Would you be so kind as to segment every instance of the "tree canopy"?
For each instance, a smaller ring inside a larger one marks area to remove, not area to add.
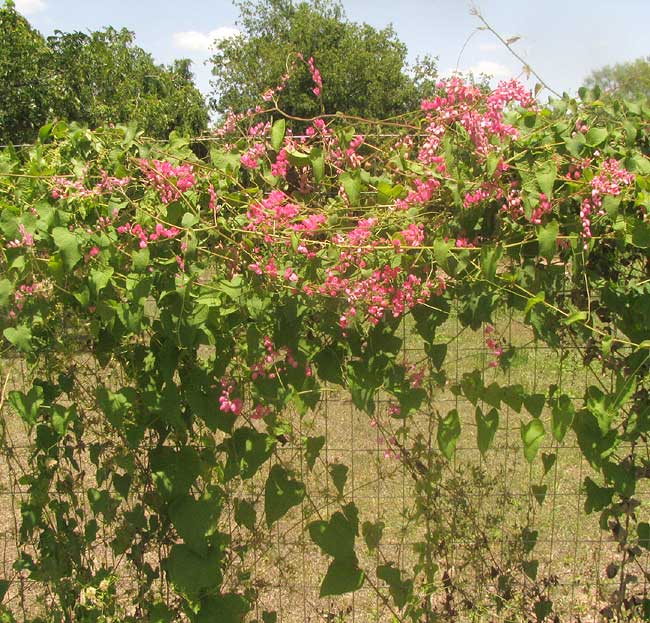
[[[586,80],[585,84],[590,87],[598,86],[605,95],[611,95],[615,93],[624,98],[632,99],[650,97],[650,57],[636,59],[632,61],[609,65],[593,71]]]
[[[207,129],[208,117],[205,100],[194,84],[189,60],[179,60],[168,66],[157,64],[149,53],[136,45],[134,33],[126,29],[117,30],[111,27],[88,34],[80,32],[67,33],[58,31],[46,39],[17,12],[11,1],[0,9],[0,86],[3,96],[0,106],[0,141],[17,143],[33,141],[39,127],[54,118],[76,121],[94,127],[109,123],[135,121],[146,134],[156,138],[166,138],[172,130],[193,136]]]
[[[341,4],[333,0],[307,0],[296,3],[291,0],[242,0],[236,3],[240,12],[238,23],[241,35],[216,42],[213,58],[213,81],[212,106],[219,112],[244,110],[258,102],[260,94],[279,83],[299,52],[306,61],[312,57],[322,76],[323,86],[319,101],[312,93],[313,81],[305,63],[298,64],[282,96],[282,107],[287,113],[300,117],[310,117],[321,112],[331,114],[339,112],[371,118],[386,118],[417,107],[424,88],[431,85],[431,77],[435,70],[435,62],[428,56],[420,66],[429,68],[427,74],[416,81],[410,74],[406,59],[408,49],[399,39],[391,26],[378,30],[367,24],[358,24],[348,20]]]

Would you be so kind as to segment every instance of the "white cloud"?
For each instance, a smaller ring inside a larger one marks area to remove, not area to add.
[[[43,11],[46,9],[46,2],[43,0],[15,0],[15,5],[17,10],[21,13],[25,15],[29,15]]]
[[[192,31],[185,31],[173,33],[172,38],[174,47],[181,49],[194,52],[208,52],[215,41],[220,40],[238,35],[240,32],[237,28],[227,26],[215,29],[208,32]]]
[[[497,78],[505,78],[512,77],[513,73],[507,66],[493,61],[486,60],[482,60],[477,63],[469,67],[467,71],[471,71],[476,76],[484,74]]]

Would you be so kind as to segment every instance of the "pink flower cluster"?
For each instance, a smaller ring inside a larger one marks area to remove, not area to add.
[[[139,248],[146,248],[149,242],[155,241],[161,238],[174,238],[180,233],[179,229],[173,226],[168,228],[160,223],[156,223],[155,227],[153,232],[149,233],[139,224],[132,224],[128,222],[125,224],[117,227],[117,232],[120,234],[130,234],[139,239]]]
[[[278,153],[275,162],[271,166],[271,172],[273,176],[285,178],[289,170],[290,163],[289,162],[287,153],[285,149],[281,149]]]
[[[550,201],[545,193],[539,193],[539,203],[537,207],[533,210],[531,217],[531,223],[538,225],[540,225],[542,221],[542,217],[546,214],[551,213],[552,207]]]
[[[265,155],[266,151],[265,145],[261,143],[257,143],[252,146],[240,157],[240,161],[243,166],[249,169],[255,169],[259,167],[259,158]]]
[[[276,348],[269,336],[265,336],[263,342],[266,354],[261,361],[254,363],[251,367],[251,376],[253,380],[268,378],[273,380],[278,374],[282,374],[287,369],[287,365],[295,369],[299,365],[292,353],[290,348],[286,347]]]
[[[600,172],[592,178],[590,183],[591,189],[591,196],[583,199],[580,210],[580,216],[582,227],[581,234],[584,240],[583,244],[584,248],[588,249],[588,241],[592,236],[591,226],[594,211],[599,216],[604,216],[604,211],[602,207],[604,195],[618,196],[621,192],[621,186],[630,185],[635,181],[635,175],[623,168],[616,159],[608,159],[602,163]]]
[[[46,289],[48,284],[44,282],[35,282],[31,285],[21,284],[14,294],[14,302],[18,311],[22,311],[24,305],[25,299],[34,295],[42,292]]]
[[[258,123],[251,126],[248,131],[249,136],[262,136],[267,135],[271,127],[270,121],[264,122],[263,121]]]
[[[360,166],[363,161],[362,157],[356,152],[364,142],[365,138],[361,135],[356,135],[350,142],[348,147],[345,151],[348,160],[351,167],[356,168]]]
[[[219,410],[225,413],[232,413],[236,415],[240,414],[243,408],[243,402],[240,397],[232,398],[232,394],[235,390],[235,385],[231,382],[223,379],[221,382],[222,389],[221,394],[218,400],[219,402]]]
[[[468,208],[475,204],[479,203],[491,196],[491,192],[484,186],[483,186],[472,193],[466,193],[463,204],[465,208]]]
[[[323,84],[322,79],[320,72],[316,66],[314,60],[311,56],[307,61],[307,65],[311,75],[313,81],[315,85],[312,91],[316,97],[320,97],[322,93]]]
[[[318,118],[314,120],[313,125],[307,127],[305,132],[307,136],[312,137],[319,133],[330,137],[334,135],[329,129],[323,119]]]
[[[408,246],[413,247],[420,247],[424,241],[424,228],[422,224],[417,224],[411,223],[408,227],[400,232],[401,237]],[[393,244],[397,252],[401,252],[401,247],[402,243],[400,238],[393,239]]]
[[[217,202],[217,194],[212,184],[209,184],[208,188],[209,202],[208,207],[211,212],[215,214],[219,209]]]
[[[7,248],[34,247],[34,240],[33,235],[26,231],[24,224],[19,224],[19,231],[21,235],[21,238],[17,238],[8,242],[7,244]]]
[[[73,195],[80,197],[88,197],[111,193],[119,188],[123,188],[131,182],[131,177],[118,178],[110,175],[104,170],[100,170],[101,180],[91,188],[87,188],[81,180],[73,180],[67,177],[59,176],[53,178],[55,185],[51,192],[51,196],[55,199],[64,198],[68,198]]]
[[[291,72],[294,67],[293,63],[290,68],[290,71],[282,75],[279,84],[274,88],[270,88],[265,91],[262,95],[262,99],[268,102],[272,100],[276,95],[284,90],[290,78]]]
[[[495,330],[494,326],[490,324],[487,324],[484,329],[485,342],[486,346],[494,357],[495,358],[488,363],[489,367],[495,368],[499,366],[500,358],[503,355],[504,351],[502,344],[498,341],[494,339],[491,335]]]
[[[469,134],[479,153],[486,154],[492,150],[491,137],[502,139],[509,137],[515,137],[519,134],[516,129],[503,121],[503,110],[513,101],[524,107],[531,107],[534,103],[533,97],[520,83],[514,80],[500,82],[497,88],[486,98],[486,111],[481,111],[479,105],[484,96],[479,88],[466,84],[456,76],[446,81],[441,81],[436,85],[443,93],[430,100],[424,100],[421,105],[422,110],[426,112],[429,124],[425,131],[427,137],[419,154],[420,161],[429,165],[435,155],[446,128],[456,123],[460,124]]]
[[[411,388],[421,388],[426,372],[426,368],[424,365],[408,364],[407,367],[407,373],[409,381]]]
[[[349,305],[339,319],[339,325],[344,329],[348,328],[352,320],[358,313],[358,308],[362,309],[365,317],[371,324],[378,325],[387,310],[396,318],[412,308],[428,299],[431,294],[432,285],[429,280],[423,281],[414,274],[407,274],[399,267],[394,268],[387,265],[372,272],[370,276],[364,278],[357,275],[350,277],[345,276],[352,264],[346,259],[334,268],[327,269],[325,281],[316,289],[322,295],[337,298],[343,298]],[[444,288],[444,281],[440,281],[438,289]]]
[[[414,184],[416,188],[408,192],[406,199],[399,199],[395,201],[395,208],[399,210],[408,210],[411,206],[418,205],[424,205],[432,198],[434,191],[440,187],[440,182],[434,178],[430,178],[424,181],[415,178]]]
[[[327,222],[324,214],[311,214],[299,219],[302,208],[298,205],[289,201],[289,197],[281,190],[272,190],[268,196],[259,203],[251,203],[247,212],[248,224],[245,228],[252,231],[260,231],[266,233],[265,242],[272,242],[271,233],[278,233],[286,229],[298,232],[315,232]]]
[[[181,194],[192,188],[196,183],[193,171],[193,166],[189,164],[174,166],[170,163],[166,161],[154,160],[149,161],[142,159],[139,162],[141,169],[151,184],[159,193],[161,200],[164,204],[168,204],[179,199]]]
[[[510,189],[507,195],[504,196],[505,201],[501,208],[501,211],[509,215],[514,220],[516,220],[524,215],[525,211],[524,212],[523,202],[517,180],[513,180],[510,185]]]

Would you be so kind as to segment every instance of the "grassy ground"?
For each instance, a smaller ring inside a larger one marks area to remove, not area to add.
[[[425,455],[428,446],[436,450],[434,415],[456,408],[461,416],[462,431],[453,464],[441,476],[444,499],[435,500],[437,513],[428,529],[443,531],[447,540],[438,558],[440,583],[444,571],[458,590],[453,607],[459,612],[470,610],[461,599],[473,600],[474,621],[517,620],[527,585],[533,586],[517,566],[522,556],[515,549],[524,528],[538,531],[537,545],[526,558],[538,561],[537,584],[547,581],[543,592],[551,598],[562,621],[594,620],[613,584],[605,575],[606,564],[617,556],[614,548],[597,525],[598,517],[585,515],[581,483],[590,470],[580,453],[570,432],[560,446],[548,433],[532,466],[523,459],[519,423],[531,419],[525,409],[518,413],[505,406],[500,410],[500,427],[493,446],[483,458],[476,448],[475,407],[446,389],[416,417],[406,437],[397,430],[401,422],[388,416],[388,400],[378,402],[377,426],[367,415],[358,412],[342,391],[328,391],[316,411],[301,420],[293,416],[294,435],[279,451],[279,459],[293,467],[307,485],[309,498],[275,525],[272,538],[253,548],[253,582],[261,591],[255,614],[260,620],[263,610],[277,610],[280,623],[351,621],[361,623],[392,620],[392,613],[376,589],[386,594],[374,571],[377,565],[393,561],[409,572],[418,561],[412,547],[425,539],[427,528],[409,515],[419,484],[401,459],[387,454],[386,438],[395,434],[409,453],[419,435]],[[560,360],[552,351],[535,345],[529,331],[519,323],[500,322],[496,332],[517,349],[510,370],[505,373],[487,367],[489,357],[482,332],[463,331],[452,318],[442,329],[440,340],[450,341],[446,371],[452,383],[477,366],[484,370],[484,383],[517,384],[543,393],[552,382],[574,397],[582,396],[585,386],[595,381],[592,373],[573,350]],[[303,534],[307,522],[330,514],[351,500],[358,506],[361,521],[382,522],[385,526],[379,550],[369,554],[361,538],[357,540],[361,566],[370,573],[363,589],[352,595],[334,599],[319,599],[319,586],[329,561]],[[5,463],[0,470],[0,546],[3,578],[12,577],[20,488],[10,480]],[[494,607],[495,568],[516,576],[524,593],[514,595],[510,605],[496,615]],[[8,424],[6,454],[13,448],[13,464],[26,465],[28,438],[5,406],[4,415]],[[305,436],[325,435],[327,442],[313,470],[307,469],[300,441]],[[338,494],[328,473],[329,466],[338,463],[349,466],[349,472],[342,496]],[[422,356],[421,343],[406,335],[405,358],[414,363]],[[432,607],[445,613],[444,588],[441,583]],[[263,479],[238,494],[257,500]],[[17,362],[10,371],[13,385],[26,373]],[[540,455],[555,455],[555,462],[545,471]],[[8,597],[15,605],[19,598],[13,586]],[[550,416],[545,408],[541,418],[547,425]],[[476,534],[486,534],[489,544],[482,543]],[[258,501],[258,518],[262,515],[263,501]],[[469,620],[463,614],[456,620]]]

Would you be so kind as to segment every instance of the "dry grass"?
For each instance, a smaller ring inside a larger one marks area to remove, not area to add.
[[[458,541],[448,543],[448,553],[440,563],[460,585],[465,581],[479,582],[471,590],[486,603],[490,603],[490,586],[479,584],[489,576],[489,568],[462,569],[462,563],[473,553],[484,562],[492,555],[501,562],[508,561],[513,538],[527,524],[540,533],[532,556],[539,561],[538,578],[555,578],[555,584],[547,591],[563,621],[594,621],[613,582],[605,577],[605,565],[616,556],[615,547],[598,527],[598,517],[585,515],[581,482],[590,472],[570,432],[561,446],[548,433],[539,453],[556,454],[556,461],[546,474],[538,457],[530,466],[523,457],[519,425],[531,415],[501,406],[500,427],[493,446],[483,458],[476,449],[474,406],[446,390],[440,392],[435,401],[414,418],[406,438],[397,429],[402,423],[388,416],[388,400],[379,400],[377,416],[383,435],[368,416],[356,410],[342,391],[326,391],[318,409],[302,418],[289,414],[294,431],[287,444],[278,446],[278,460],[292,467],[308,487],[309,497],[273,527],[271,537],[252,547],[252,583],[260,589],[254,614],[260,621],[263,610],[277,610],[280,623],[351,621],[358,623],[392,621],[392,612],[381,595],[387,595],[375,572],[376,565],[393,560],[409,573],[417,560],[412,545],[424,538],[424,527],[408,520],[415,494],[416,480],[402,460],[385,457],[385,437],[395,434],[408,450],[418,434],[436,449],[435,434],[431,437],[433,417],[456,407],[461,417],[462,431],[453,464],[445,476],[447,484],[462,481],[464,499],[491,540],[489,552],[471,552],[476,546],[471,529],[459,530]],[[521,384],[528,390],[544,392],[552,382],[574,397],[582,396],[585,386],[594,382],[593,372],[585,368],[576,352],[568,352],[561,362],[552,351],[535,345],[528,330],[517,323],[499,323],[498,330],[518,351],[507,374],[486,367],[489,358],[482,332],[460,331],[453,318],[441,330],[440,339],[450,341],[446,371],[452,383],[478,366],[484,369],[484,383]],[[325,518],[350,500],[358,506],[361,521],[384,522],[385,528],[379,552],[368,553],[361,537],[357,542],[361,566],[368,571],[368,581],[358,593],[334,599],[319,599],[319,586],[329,561],[305,535],[305,524],[317,518]],[[0,550],[2,554],[2,578],[13,578],[21,486],[10,475],[6,460],[0,470]],[[6,405],[3,410],[6,440],[4,453],[14,469],[27,469],[29,438]],[[301,441],[305,436],[325,435],[327,441],[312,472],[307,469]],[[350,468],[343,496],[338,496],[328,472],[328,465],[341,462]],[[259,494],[265,478],[263,473],[237,494],[257,501],[258,521],[263,516],[263,502]],[[15,581],[5,600],[17,606],[22,598],[34,605],[36,598],[30,587]],[[519,611],[476,610],[474,620],[517,620]],[[421,354],[421,343],[405,334],[405,358],[415,362]],[[15,388],[26,373],[17,362],[4,368]],[[245,529],[236,527],[231,513],[223,518],[235,537],[251,538]],[[463,516],[452,514],[440,518],[441,524],[462,526]],[[469,477],[473,465],[489,475],[485,483]],[[542,505],[534,497],[532,486],[547,486]],[[549,414],[546,408],[541,417],[548,431]],[[648,507],[643,507],[641,517],[648,515]]]

